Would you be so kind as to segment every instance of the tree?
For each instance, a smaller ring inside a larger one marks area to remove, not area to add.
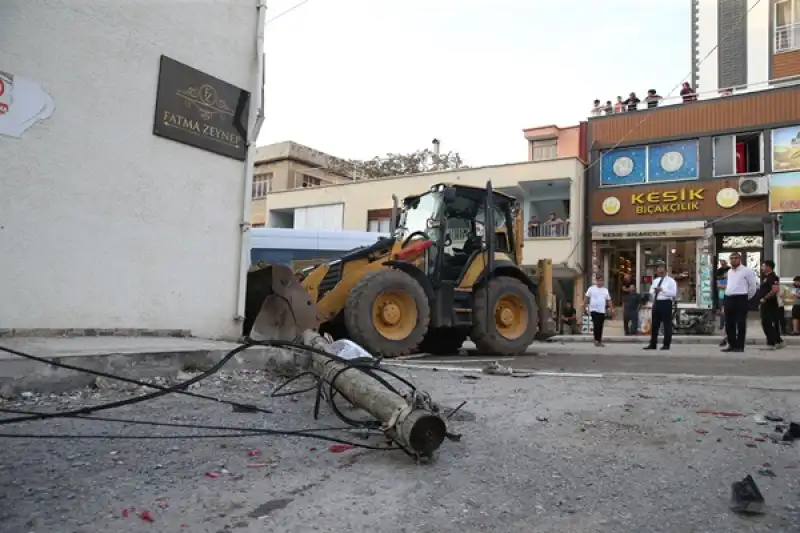
[[[406,154],[389,153],[384,157],[375,157],[369,160],[345,160],[337,158],[330,162],[328,169],[338,174],[344,175],[354,179],[373,179],[394,176],[415,174],[440,170],[450,170],[469,167],[464,164],[460,154],[453,151],[437,155],[429,148]]]

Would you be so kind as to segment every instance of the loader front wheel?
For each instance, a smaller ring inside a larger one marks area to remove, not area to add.
[[[473,326],[470,336],[480,352],[506,355],[516,355],[524,352],[534,339],[538,328],[538,309],[535,298],[526,285],[519,280],[511,277],[503,276],[492,279],[486,288],[476,289],[473,307]]]
[[[409,275],[399,270],[380,270],[366,275],[354,286],[347,300],[345,311],[345,321],[350,338],[374,355],[389,358],[411,353],[420,344],[428,328],[430,311],[427,297],[421,285]]]

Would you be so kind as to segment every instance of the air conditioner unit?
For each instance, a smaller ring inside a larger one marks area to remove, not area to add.
[[[741,197],[751,197],[764,196],[768,195],[769,190],[768,183],[768,178],[765,176],[757,176],[753,177],[739,177],[738,190]]]

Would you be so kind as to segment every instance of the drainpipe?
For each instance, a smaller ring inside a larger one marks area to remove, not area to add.
[[[256,50],[257,74],[251,93],[248,122],[253,127],[249,134],[245,164],[245,179],[243,195],[242,218],[240,223],[241,237],[237,306],[235,318],[237,322],[244,321],[247,278],[251,258],[250,233],[250,222],[252,206],[251,192],[252,188],[256,150],[256,143],[264,118],[264,38],[265,18],[267,6],[264,0],[257,0],[257,21]]]

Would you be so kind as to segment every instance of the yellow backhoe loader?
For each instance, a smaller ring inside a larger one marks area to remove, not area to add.
[[[339,258],[292,275],[286,267],[271,266],[249,273],[244,335],[257,339],[286,338],[286,328],[296,331],[313,327],[336,338],[349,338],[377,356],[395,357],[415,352],[442,354],[457,352],[468,336],[482,352],[510,355],[523,353],[536,337],[539,326],[536,283],[519,267],[522,257],[522,216],[515,198],[493,190],[490,181],[485,188],[446,184],[433,185],[426,193],[405,198],[400,206],[394,201],[391,234],[372,245],[348,252]]]

